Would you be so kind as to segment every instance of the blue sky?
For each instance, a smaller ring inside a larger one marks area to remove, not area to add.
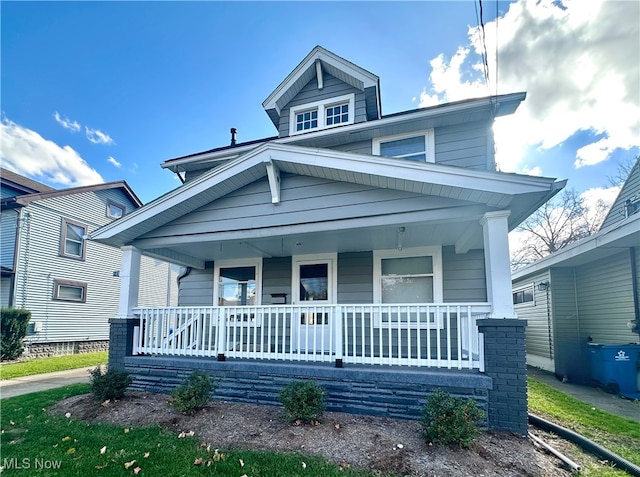
[[[615,198],[606,177],[615,174],[618,162],[638,156],[640,141],[640,5],[634,1],[583,2],[522,1],[514,2],[483,2],[490,85],[479,68],[481,44],[477,35],[476,2],[367,2],[1,2],[2,166],[57,188],[125,179],[145,203],[180,185],[172,173],[160,168],[161,161],[229,144],[229,127],[237,128],[239,142],[275,135],[276,131],[260,104],[315,45],[320,45],[380,76],[383,114],[488,94],[527,91],[528,97],[517,112],[495,126],[500,169],[569,179],[569,186],[592,197]],[[498,83],[495,87],[496,39],[498,46]]]

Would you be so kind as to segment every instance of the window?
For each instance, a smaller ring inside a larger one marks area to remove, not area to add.
[[[534,301],[534,293],[533,284],[526,287],[513,292],[513,303],[514,305],[526,303]]]
[[[383,156],[399,158],[421,162],[435,162],[434,149],[434,135],[433,128],[429,130],[379,138],[374,139],[372,143],[372,150],[373,154]]]
[[[84,237],[87,233],[87,226],[67,219],[63,219],[62,223],[60,255],[81,260],[85,260],[86,242]]]
[[[248,260],[224,261],[217,261],[214,265],[214,274],[215,278],[214,287],[214,295],[218,306],[253,306],[261,304],[260,292],[261,270],[261,259],[252,259]]]
[[[354,108],[355,94],[348,94],[342,96],[292,107],[290,111],[290,134],[292,135],[334,127],[347,124],[352,124],[354,121]]]
[[[442,260],[440,247],[426,247],[414,249],[374,251],[374,303],[435,303],[442,302]]]
[[[62,301],[79,302],[84,303],[86,302],[87,284],[83,282],[57,279],[54,282],[54,295],[52,299]]]
[[[125,210],[126,212],[125,206],[119,204],[112,201],[107,201],[107,207],[106,211],[107,217],[115,219],[119,218],[125,215]]]

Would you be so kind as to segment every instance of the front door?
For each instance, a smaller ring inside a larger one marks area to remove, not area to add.
[[[294,348],[301,351],[330,351],[330,322],[333,309],[322,305],[336,304],[336,254],[324,254],[312,256],[299,256],[293,258],[293,304],[303,305],[295,315],[294,332]]]

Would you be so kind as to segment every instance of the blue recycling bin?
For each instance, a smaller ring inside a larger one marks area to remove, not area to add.
[[[593,379],[602,385],[607,392],[618,394],[631,399],[640,399],[639,379],[640,367],[640,344],[609,345],[590,343],[589,348],[591,367],[591,375]]]

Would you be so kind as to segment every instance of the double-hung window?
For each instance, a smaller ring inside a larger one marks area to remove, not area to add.
[[[330,128],[341,125],[352,124],[354,121],[354,110],[355,94],[349,94],[314,102],[291,107],[290,114],[290,134],[293,135]]]
[[[372,143],[372,151],[374,155],[392,157],[421,162],[435,162],[434,147],[434,135],[433,128],[429,130],[421,131],[398,135],[375,138]]]
[[[60,255],[81,260],[85,260],[86,248],[86,241],[84,237],[87,235],[87,226],[77,222],[66,219],[62,219],[62,224],[60,245]]]
[[[442,256],[440,247],[423,247],[400,250],[384,250],[374,251],[374,302],[383,304],[424,305],[443,302],[442,271]],[[407,310],[414,310],[410,307],[402,307],[397,310],[392,306],[388,312],[382,312],[379,320],[383,323],[388,322],[407,321]],[[433,311],[428,313],[424,311],[418,313],[420,322],[434,325],[441,322]]]
[[[247,259],[242,260],[217,261],[214,265],[214,295],[218,306],[233,307],[257,306],[261,304],[261,259]],[[259,325],[259,319],[256,315],[255,310],[244,311],[238,310],[229,315],[230,321],[243,321]]]

